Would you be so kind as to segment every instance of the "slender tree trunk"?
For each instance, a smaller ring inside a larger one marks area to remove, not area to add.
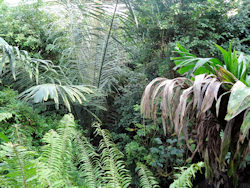
[[[115,16],[117,10],[118,2],[120,0],[116,0],[116,3],[112,18],[109,29],[105,44],[102,57],[100,69],[99,73],[99,77],[97,85],[98,89],[100,87],[100,83],[101,79],[102,71],[105,59],[108,46],[109,40],[110,38],[113,25]]]

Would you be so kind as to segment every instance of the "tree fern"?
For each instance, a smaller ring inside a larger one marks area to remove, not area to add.
[[[126,170],[124,161],[122,161],[123,155],[118,149],[114,143],[112,142],[110,133],[106,130],[101,129],[100,124],[96,123],[92,125],[96,128],[95,134],[101,136],[102,138],[99,144],[99,150],[101,153],[101,163],[104,170],[104,176],[103,178],[108,187],[116,187],[114,188],[123,187],[127,187],[129,186],[131,182],[131,178],[128,172],[128,170]]]
[[[201,168],[204,167],[204,163],[203,162],[199,162],[195,164],[192,164],[189,168],[183,167],[180,168],[181,172],[180,174],[176,174],[176,178],[177,178],[170,186],[170,188],[174,188],[185,187],[183,188],[189,187],[191,188],[192,186],[192,178],[195,178],[195,174],[199,169],[201,172]]]
[[[136,170],[140,179],[140,187],[145,188],[152,188],[161,187],[158,184],[158,183],[154,177],[151,171],[147,169],[148,168],[144,165],[140,163],[137,163],[137,167]]]

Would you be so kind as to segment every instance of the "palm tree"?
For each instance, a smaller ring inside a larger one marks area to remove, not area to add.
[[[118,42],[113,39],[115,29],[119,23],[118,14],[119,13],[118,6],[118,0],[111,6],[108,6],[100,1],[92,0],[87,3],[82,1],[60,1],[59,2],[65,13],[61,18],[60,22],[53,24],[50,30],[51,38],[55,35],[60,37],[55,38],[55,45],[61,46],[63,48],[60,66],[64,69],[67,76],[71,78],[74,84],[84,83],[95,86],[101,90],[107,92],[115,84],[122,73],[122,68],[127,60],[125,59],[126,55],[124,51],[121,47]],[[63,35],[57,35],[55,34],[62,31]],[[106,11],[111,9],[112,6],[112,11]],[[60,23],[64,23],[63,27]],[[54,26],[57,29],[53,29]]]
[[[8,44],[4,39],[0,37],[0,56],[1,60],[0,65],[0,78],[2,83],[6,85],[11,86],[21,92],[20,97],[25,100],[34,103],[46,102],[51,98],[54,102],[57,108],[59,108],[59,104],[64,104],[71,112],[71,107],[70,102],[76,102],[80,104],[84,101],[86,102],[88,97],[84,95],[94,93],[94,87],[90,86],[80,85],[73,85],[71,81],[67,79],[62,69],[58,66],[56,66],[50,61],[40,59],[36,59],[29,56],[27,51],[21,50],[20,51],[18,47],[14,47]]]
[[[232,50],[232,43],[230,43],[228,51],[217,45],[217,48],[221,51],[224,61],[214,58],[199,58],[189,52],[179,44],[177,44],[176,52],[181,56],[172,58],[176,63],[176,68],[180,74],[184,74],[188,77],[179,77],[171,80],[164,78],[156,78],[148,84],[144,92],[141,103],[141,111],[144,116],[148,118],[152,118],[156,123],[157,117],[160,111],[164,131],[165,135],[167,130],[172,131],[173,128],[179,137],[183,133],[188,147],[192,153],[191,160],[197,152],[201,153],[205,163],[206,171],[206,176],[212,184],[218,186],[223,184],[227,186],[229,183],[237,185],[238,177],[237,173],[244,162],[245,157],[249,154],[250,144],[248,135],[250,126],[249,120],[250,116],[249,110],[250,106],[249,69],[249,57],[241,53]],[[189,139],[193,139],[197,145],[194,151],[189,145]]]

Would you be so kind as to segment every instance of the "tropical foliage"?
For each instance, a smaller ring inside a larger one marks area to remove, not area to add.
[[[42,1],[44,0],[31,1],[23,0],[18,3],[6,0],[0,0],[0,187],[226,187],[249,186],[248,179],[250,161],[249,152],[249,38],[249,3],[244,0],[235,1],[213,0],[183,0],[179,1],[165,0],[143,0],[101,1],[97,0],[79,1],[70,0]]]
[[[180,168],[181,173],[180,174],[176,174],[177,179],[170,185],[170,188],[181,187],[192,187],[192,183],[191,178],[195,178],[195,173],[200,170],[201,172],[201,168],[204,167],[204,163],[202,162],[198,162],[200,163],[192,164],[190,167],[186,168],[187,167]]]
[[[84,136],[80,137],[75,129],[75,124],[73,119],[73,115],[69,114],[63,117],[59,124],[57,130],[51,130],[45,134],[42,140],[44,144],[41,148],[41,154],[39,155],[35,152],[27,149],[19,144],[14,144],[10,141],[1,145],[1,161],[2,183],[5,185],[14,185],[21,187],[26,187],[38,185],[46,186],[59,187],[67,185],[71,187],[74,186],[98,187],[104,185],[110,187],[128,187],[130,180],[120,155],[120,151],[116,149],[115,145],[110,139],[107,131],[101,129],[99,124],[95,125],[97,133],[104,137],[100,141],[99,151],[101,152],[100,157],[93,147]],[[79,186],[74,181],[76,177],[82,178]],[[80,164],[74,162],[75,157]]]
[[[164,132],[174,129],[178,137],[183,133],[185,137],[188,148],[191,150],[193,158],[197,151],[201,152],[205,162],[206,170],[206,176],[214,183],[220,185],[224,181],[217,178],[221,176],[223,169],[228,169],[228,177],[234,177],[234,184],[237,184],[237,172],[245,158],[249,148],[249,139],[245,139],[249,131],[248,119],[249,113],[249,88],[246,80],[249,75],[247,74],[248,68],[245,58],[241,53],[238,59],[235,52],[231,52],[232,42],[228,51],[218,46],[224,57],[224,61],[222,64],[218,59],[212,58],[197,58],[182,47],[178,46],[180,57],[174,58],[175,62],[181,73],[188,72],[193,75],[193,80],[183,77],[173,79],[159,78],[154,79],[146,88],[142,100],[142,113],[147,117],[152,117],[156,122],[158,110],[156,106],[160,105],[161,116]],[[189,144],[190,137],[194,137],[196,141],[196,149],[193,151]],[[231,153],[229,164],[224,161],[228,152]],[[210,75],[204,74],[202,70],[209,71]],[[225,103],[227,106],[227,112],[225,115]],[[168,119],[172,123],[167,127]],[[222,140],[220,137],[221,130],[223,134]],[[189,124],[193,121],[194,125]]]

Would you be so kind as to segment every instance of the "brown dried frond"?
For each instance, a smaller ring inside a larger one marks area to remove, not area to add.
[[[207,148],[210,166],[214,168],[215,171],[219,171],[219,166],[220,148],[221,144],[220,131],[220,126],[217,121],[217,120],[212,113],[207,113],[209,114],[204,114],[200,116],[200,120],[199,118],[196,125],[197,135],[197,139],[198,141],[197,146],[199,150],[199,151],[203,153],[203,156],[205,156],[205,152]]]
[[[155,121],[157,118],[158,107],[160,106],[161,111],[161,115],[164,132],[166,134],[166,123],[169,119],[171,123],[170,128],[175,127],[175,132],[177,133],[178,137],[182,131],[187,125],[190,119],[192,119],[196,111],[198,117],[200,113],[204,113],[210,109],[212,105],[214,100],[217,100],[217,95],[220,87],[222,83],[215,78],[211,75],[202,74],[195,77],[195,81],[190,80],[186,78],[176,78],[171,80],[164,78],[157,78],[150,82],[146,88],[143,95],[141,103],[141,111],[145,118],[151,118]],[[184,136],[188,139],[187,135]]]
[[[189,87],[192,82],[192,81],[186,78],[178,78],[171,80],[164,78],[157,78],[155,79],[149,83],[144,92],[141,102],[141,113],[147,118],[151,118],[155,121],[157,117],[157,113],[159,104],[162,112],[162,119],[164,130],[165,135],[166,133],[166,128],[165,121],[168,119],[173,120],[173,115],[177,106],[180,94],[181,89],[185,89]],[[175,104],[172,103],[175,102]]]

